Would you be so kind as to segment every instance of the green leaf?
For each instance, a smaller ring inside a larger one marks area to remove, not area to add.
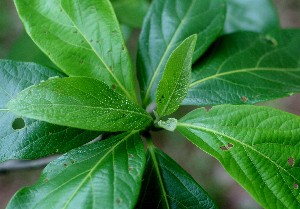
[[[52,209],[82,208],[86,209],[133,208],[137,201],[141,185],[143,171],[145,164],[145,157],[143,144],[139,134],[131,133],[125,133],[106,140],[87,145],[83,147],[73,150],[52,162],[45,168],[39,181],[34,186],[21,189],[13,198],[8,205],[6,209],[16,209],[49,208],[50,205]]]
[[[151,116],[147,112],[124,96],[119,94],[110,88],[104,83],[95,79],[84,77],[72,77],[68,78],[62,78],[52,79],[35,86],[30,87],[18,94],[16,98],[11,100],[7,107],[16,114],[27,117],[49,122],[55,124],[62,125],[90,130],[115,132],[119,131],[136,130],[142,129],[149,125],[152,120]]]
[[[195,33],[198,36],[195,50],[193,58],[194,61],[198,59],[218,36],[222,32],[225,18],[225,4],[224,0],[184,0],[155,0],[152,4],[145,19],[139,40],[139,44],[137,62],[137,71],[141,89],[143,104],[145,106],[155,101],[155,94],[158,83],[161,79],[166,63],[174,49],[187,38]]]
[[[205,106],[223,104],[252,104],[287,96],[300,91],[300,55],[299,51],[300,43],[300,30],[277,30],[264,35],[250,32],[243,32],[227,35],[219,39],[209,52],[204,59],[193,67],[192,76],[192,82],[187,97],[184,101],[183,104]]]
[[[276,10],[271,0],[227,0],[227,12],[224,29],[224,33],[230,33],[238,31],[249,31],[262,32],[266,32],[272,29],[280,27],[279,22],[279,18]]]
[[[203,108],[192,111],[177,122],[177,130],[180,132],[196,145],[211,155],[218,159],[231,176],[235,179],[265,208],[300,208],[300,194],[299,190],[300,180],[300,117],[284,112],[266,107],[221,105],[214,107],[208,112]]]
[[[145,172],[139,201],[137,207],[142,209],[147,208],[189,208],[210,209],[217,208],[206,192],[197,184],[195,180],[172,159],[155,147],[150,147],[147,156],[147,164]]]
[[[37,47],[29,36],[24,32],[23,32],[12,45],[9,52],[7,56],[7,58],[12,60],[26,62],[32,62],[36,63],[53,68],[57,68],[43,52]]]
[[[111,0],[114,10],[120,22],[128,25],[132,27],[138,28],[141,27],[145,16],[148,10],[149,6],[149,4],[147,0]]]
[[[105,82],[110,86],[116,86],[118,91],[136,102],[132,64],[122,36],[119,24],[109,0],[54,0],[50,1],[46,0],[15,0],[18,13],[24,25],[27,32],[34,41],[51,60],[67,74],[71,76],[85,76],[95,78]]]
[[[82,145],[96,138],[101,133],[87,131],[66,127],[59,126],[43,122],[22,117],[19,115],[14,114],[7,109],[7,103],[22,90],[34,84],[38,84],[42,80],[46,80],[54,76],[63,76],[62,74],[36,64],[28,63],[24,63],[5,60],[0,60],[0,131],[0,162],[12,159],[35,159],[58,153],[63,153]]]
[[[190,82],[191,74],[191,69],[193,54],[197,38],[197,35],[192,35],[181,43],[174,51],[167,62],[161,81],[159,82],[156,94],[157,112],[159,116],[163,116],[168,115],[176,111],[179,107],[187,94]]]

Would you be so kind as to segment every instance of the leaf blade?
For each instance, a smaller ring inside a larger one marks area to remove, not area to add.
[[[159,81],[160,80],[167,61],[172,51],[186,38],[193,34],[197,34],[198,36],[196,47],[194,54],[193,60],[199,58],[208,47],[217,37],[222,32],[225,16],[225,3],[223,0],[203,1],[190,0],[186,1],[182,1],[176,0],[176,2],[159,0],[152,3],[145,20],[139,40],[139,44],[137,62],[138,76],[140,84],[142,97],[144,106],[146,106],[155,100],[155,90]],[[204,22],[199,21],[201,18]]]
[[[162,78],[159,83],[157,89],[156,95],[157,113],[161,116],[169,115],[177,110],[186,96],[190,82],[191,70],[192,60],[197,38],[197,35],[192,35],[181,43],[172,53],[166,64],[166,67],[163,74]]]
[[[224,33],[230,33],[240,31],[267,32],[276,28],[280,29],[279,18],[275,8],[271,0],[267,0],[227,0],[227,12],[224,29]]]
[[[218,159],[231,176],[241,184],[263,207],[270,208],[297,208],[300,204],[300,195],[297,189],[293,188],[296,183],[298,186],[300,181],[299,176],[299,164],[292,165],[288,160],[292,157],[297,163],[300,156],[298,150],[299,150],[300,120],[297,116],[273,109],[264,107],[222,105],[212,108],[208,113],[202,107],[190,113],[181,119],[177,125],[177,130],[185,136],[197,146]]]
[[[67,127],[59,126],[19,116],[14,114],[8,110],[7,103],[21,91],[29,86],[40,83],[42,80],[46,80],[51,77],[58,76],[63,77],[63,74],[39,65],[31,63],[18,62],[6,60],[0,60],[0,108],[0,126],[1,130],[0,137],[0,162],[13,159],[35,159],[47,156],[52,154],[63,153],[82,145],[94,139],[102,133],[98,132],[94,132],[81,130]],[[17,126],[13,126],[16,121],[19,121],[24,124]]]
[[[221,38],[210,51],[202,62],[197,64],[193,67],[192,80],[187,97],[182,104],[193,105],[206,106],[224,104],[252,104],[282,97],[288,96],[294,93],[300,92],[299,74],[300,70],[298,47],[300,42],[300,30],[284,30],[271,32],[265,35],[249,32],[244,32],[228,35]]]
[[[95,208],[133,208],[137,200],[140,188],[145,162],[145,156],[141,139],[136,132],[130,132],[121,134],[106,140],[94,143],[71,151],[49,164],[45,169],[40,179],[36,185],[20,190],[9,203],[8,208],[44,208],[49,206],[49,201],[52,203],[51,208],[86,208],[90,209]],[[22,202],[22,206],[18,203]]]
[[[206,209],[217,208],[206,192],[197,184],[193,178],[178,165],[175,161],[158,149],[154,147],[148,149],[147,157],[147,161],[141,193],[137,207],[138,208],[201,208]]]
[[[10,101],[8,105],[9,109],[17,114],[56,124],[80,128],[89,130],[104,131],[125,131],[129,130],[142,129],[149,125],[152,120],[151,116],[141,108],[120,94],[110,89],[107,85],[100,81],[95,79],[84,77],[69,77],[71,78],[53,79],[27,89],[23,91],[14,99]]]
[[[134,101],[136,100],[133,78],[132,64],[122,36],[118,22],[111,5],[108,0],[95,1],[91,0],[87,1],[74,1],[68,5],[68,1],[55,0],[50,2],[45,0],[25,1],[15,0],[15,4],[20,17],[28,34],[47,56],[69,76],[84,76],[96,78],[107,83],[109,85],[118,85],[117,91],[125,95]],[[79,12],[85,14],[80,17]],[[82,24],[83,21],[90,24]]]

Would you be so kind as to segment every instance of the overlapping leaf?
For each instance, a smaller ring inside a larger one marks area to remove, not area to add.
[[[59,126],[43,122],[22,117],[14,114],[7,109],[7,103],[22,90],[34,84],[38,84],[42,80],[46,80],[54,76],[63,76],[62,74],[36,64],[1,60],[0,63],[0,119],[0,162],[1,162],[11,159],[34,159],[57,153],[62,153],[76,147],[80,146],[97,137],[101,133],[87,131],[66,127]],[[19,121],[20,124],[15,124]]]
[[[194,51],[197,38],[197,35],[193,35],[188,38],[181,44],[177,47],[171,55],[166,65],[163,76],[161,80],[158,85],[156,96],[157,109],[157,113],[161,116],[169,115],[177,110],[186,96],[189,87],[191,74],[191,69],[193,53]]]
[[[196,145],[219,160],[232,177],[238,181],[264,208],[300,208],[300,194],[299,190],[300,180],[300,117],[284,112],[266,107],[222,105],[214,107],[208,112],[203,108],[191,112],[181,119],[177,124],[177,130],[180,132]]]
[[[161,78],[167,61],[170,55],[177,46],[188,37],[196,33],[198,37],[194,54],[194,60],[198,59],[208,47],[218,36],[222,32],[225,18],[225,2],[222,0],[184,0],[157,0],[152,3],[152,5],[146,17],[139,40],[139,45],[137,63],[138,74],[143,102],[144,107],[145,106],[155,101],[155,93],[158,83]]]
[[[18,13],[29,35],[42,50],[49,56],[51,60],[67,74],[71,76],[86,76],[95,78],[104,81],[110,86],[116,86],[117,91],[125,95],[132,100],[136,100],[135,94],[133,73],[131,61],[122,36],[118,22],[109,0],[78,0],[74,1],[64,0],[15,0]]]
[[[106,140],[98,142],[73,150],[52,162],[46,167],[38,183],[31,187],[21,189],[13,198],[8,205],[6,209],[15,209],[50,208],[54,209],[71,208],[99,209],[116,208],[133,208],[137,201],[141,185],[143,171],[145,164],[145,155],[142,141],[137,133],[133,132],[122,134]]]
[[[224,33],[230,33],[238,31],[247,31],[266,32],[270,30],[275,28],[279,28],[279,18],[277,14],[276,10],[271,0],[227,0],[227,11],[224,29]]]
[[[95,79],[84,77],[71,77],[69,78],[62,78],[52,79],[35,86],[30,87],[18,94],[16,98],[12,100],[8,103],[8,108],[15,113],[19,115],[52,123],[89,130],[116,132],[120,131],[137,130],[142,129],[149,125],[152,120],[151,116],[144,110],[133,102],[129,100],[124,96],[111,89],[104,83]]]
[[[192,177],[181,168],[178,164],[165,154],[156,148],[151,147],[147,156],[147,165],[144,176],[142,188],[137,208],[145,209],[156,208],[193,208],[210,209],[217,208],[206,192],[198,185]]]
[[[210,51],[204,59],[193,67],[192,80],[187,97],[184,101],[183,104],[205,106],[223,104],[251,104],[287,96],[300,91],[300,55],[299,51],[300,43],[300,30],[296,29],[292,30],[280,30],[271,32],[265,35],[249,32],[243,32],[224,36],[212,47]]]

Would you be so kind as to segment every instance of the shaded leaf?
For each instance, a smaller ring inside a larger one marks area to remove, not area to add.
[[[198,185],[194,179],[173,160],[157,148],[151,147],[147,155],[147,164],[144,176],[141,193],[137,207],[142,209],[149,208],[189,208],[210,209],[217,208],[206,192]]]
[[[249,32],[242,32],[224,36],[213,46],[205,58],[193,67],[192,76],[192,80],[187,97],[184,101],[183,104],[205,106],[223,104],[251,104],[265,101],[287,96],[300,91],[300,55],[299,51],[300,43],[300,30],[281,30],[271,32],[265,35]]]
[[[300,193],[297,185],[300,185],[300,117],[284,112],[266,107],[221,105],[214,107],[208,112],[203,108],[195,110],[191,112],[178,121],[176,129],[180,132],[196,145],[211,155],[218,159],[231,176],[235,179],[265,208],[300,208]]]
[[[105,82],[110,86],[116,86],[117,91],[125,95],[129,98],[135,101],[134,77],[133,76],[132,64],[122,36],[118,22],[109,0],[78,0],[74,1],[64,0],[55,0],[51,1],[45,0],[15,0],[18,13],[28,34],[34,41],[51,60],[69,76],[85,76],[95,78]]]
[[[184,0],[155,0],[152,4],[145,19],[139,40],[139,44],[137,62],[137,71],[141,89],[143,104],[145,106],[155,101],[155,94],[158,83],[161,79],[166,63],[170,55],[179,44],[191,35],[196,34],[198,37],[194,54],[193,60],[197,60],[204,52],[208,47],[218,36],[222,32],[225,18],[225,4],[224,0]]]
[[[271,0],[227,0],[227,11],[224,29],[224,33],[230,33],[238,31],[245,31],[266,32],[275,28],[279,28],[279,18],[276,10]]]
[[[46,80],[54,76],[63,76],[62,74],[36,64],[28,63],[24,63],[5,60],[0,60],[0,130],[0,162],[12,159],[35,159],[58,153],[63,153],[82,145],[96,138],[101,133],[81,130],[67,127],[59,126],[18,116],[7,110],[7,103],[22,90],[34,84],[38,84],[42,80]]]
[[[132,27],[138,28],[141,27],[145,16],[148,10],[149,6],[149,4],[147,0],[111,0],[115,12],[120,22],[128,25]]]
[[[174,51],[167,62],[161,81],[159,82],[156,94],[157,112],[161,117],[170,114],[174,112],[178,109],[186,95],[187,94],[190,82],[191,72],[192,59],[195,46],[197,38],[197,35],[193,35],[188,38],[181,43]]]
[[[7,209],[11,208],[16,209],[49,208],[49,205],[52,209],[73,208],[97,209],[118,208],[133,208],[137,201],[141,185],[142,175],[145,164],[145,155],[142,141],[137,133],[133,132],[122,134],[106,140],[87,145],[71,151],[49,164],[44,170],[40,179],[34,186],[21,189],[13,198],[8,205]]]
[[[62,125],[90,130],[117,132],[118,131],[136,130],[145,128],[153,120],[147,112],[125,97],[111,89],[104,83],[95,79],[84,77],[71,77],[69,78],[62,78],[52,79],[35,86],[30,87],[18,94],[16,98],[11,100],[7,106],[10,110],[19,115],[52,123]]]

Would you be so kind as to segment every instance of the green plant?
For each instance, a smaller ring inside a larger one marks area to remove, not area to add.
[[[109,0],[15,0],[17,10],[29,35],[34,41],[62,72],[36,64],[4,60],[0,61],[1,79],[0,93],[1,103],[0,115],[1,127],[1,162],[11,159],[34,159],[57,153],[66,153],[48,165],[36,185],[21,189],[12,199],[6,208],[217,208],[206,192],[179,166],[153,144],[150,131],[165,129],[169,131],[177,130],[198,147],[218,159],[231,176],[238,182],[265,208],[300,208],[300,117],[267,107],[249,105],[290,95],[300,91],[300,30],[296,29],[268,31],[279,25],[269,1],[258,1],[271,12],[260,14],[269,18],[259,18],[258,27],[253,29],[246,24],[248,20],[231,15],[233,9],[244,11],[245,1],[230,0],[155,0],[147,13],[139,39],[139,46],[137,58],[137,75],[140,86],[141,102],[136,93],[133,66],[123,38],[119,23]],[[166,117],[176,111],[181,104],[202,106],[179,119]],[[124,18],[124,22],[137,27],[141,21]],[[258,32],[238,32],[221,36],[223,34],[245,29],[254,30]],[[102,139],[88,144],[100,134]],[[120,9],[119,18],[127,13]],[[215,106],[207,111],[203,106]],[[226,4],[228,11],[226,19]]]

